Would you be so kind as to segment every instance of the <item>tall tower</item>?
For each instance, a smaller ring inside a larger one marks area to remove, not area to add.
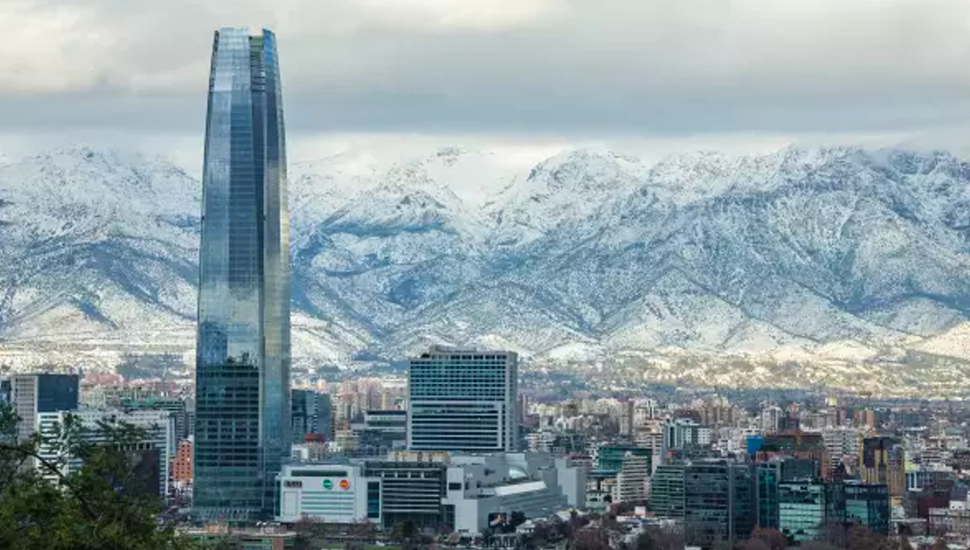
[[[200,517],[244,521],[271,515],[274,505],[274,478],[289,451],[290,389],[289,257],[284,126],[276,41],[273,33],[264,29],[261,35],[250,36],[247,29],[227,28],[215,32],[209,86],[204,168],[196,365],[196,418],[194,468],[194,506]]]
[[[407,440],[408,448],[414,450],[430,450],[481,452],[516,451],[519,443],[519,428],[516,407],[518,401],[517,356],[514,352],[465,350],[436,347],[409,362]]]

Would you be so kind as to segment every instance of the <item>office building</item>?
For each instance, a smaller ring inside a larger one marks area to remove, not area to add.
[[[415,455],[395,457],[389,460],[369,460],[364,463],[363,476],[369,479],[378,479],[382,481],[381,520],[383,528],[388,529],[399,523],[410,521],[419,529],[427,529],[439,530],[444,524],[442,499],[445,495],[447,468],[443,457],[435,458],[429,453],[420,457]]]
[[[824,482],[818,478],[781,482],[778,489],[779,529],[789,539],[799,544],[822,539],[832,534],[827,532],[829,528],[843,525],[845,516],[845,505],[844,486],[839,482]]]
[[[884,484],[888,486],[890,496],[898,499],[902,497],[906,489],[905,450],[901,441],[895,438],[887,437],[873,437],[863,439],[862,446],[862,451],[859,458],[859,478],[869,484]]]
[[[782,461],[776,460],[768,462],[762,462],[755,465],[756,481],[757,525],[762,528],[773,529],[779,529],[779,484],[782,480]]]
[[[783,482],[814,480],[820,478],[820,471],[818,463],[806,459],[783,457],[773,457],[770,461],[760,462],[755,465],[756,473],[757,525],[764,528],[779,529],[779,484]]]
[[[854,523],[863,525],[874,532],[885,535],[889,535],[889,524],[891,516],[890,497],[888,486],[884,484],[872,484],[854,480],[845,481],[845,521],[850,524]]]
[[[210,72],[204,160],[196,364],[196,405],[194,455],[194,511],[198,517],[247,522],[273,513],[277,475],[290,450],[290,281],[283,112],[276,40],[270,30],[251,37],[246,29],[228,28],[215,32]]]
[[[656,467],[650,481],[649,500],[650,508],[658,517],[675,518],[683,518],[685,513],[685,476],[686,464],[663,464]]]
[[[37,429],[37,416],[41,413],[52,413],[77,410],[79,402],[79,376],[75,374],[54,374],[41,373],[37,374],[14,375],[11,379],[10,388],[11,400],[14,411],[20,419],[18,426],[18,438],[23,439],[29,438]]]
[[[173,418],[175,425],[175,434],[177,439],[180,440],[187,438],[189,434],[188,424],[187,405],[186,401],[177,397],[146,396],[141,398],[127,398],[120,401],[121,410],[151,409],[167,411]]]
[[[293,389],[292,394],[292,442],[296,444],[304,442],[307,435],[323,436],[324,440],[329,441],[333,439],[332,407],[331,395],[325,393],[304,389]]]
[[[118,410],[83,410],[77,411],[44,412],[37,415],[37,430],[46,441],[41,444],[37,453],[49,463],[58,463],[61,467],[60,475],[68,475],[83,465],[81,457],[66,455],[67,449],[53,438],[62,433],[66,415],[73,415],[77,420],[81,429],[79,433],[83,440],[90,443],[101,443],[105,441],[105,432],[99,428],[103,425],[116,427],[127,423],[143,431],[143,439],[133,443],[131,449],[125,449],[138,455],[134,467],[134,473],[143,483],[144,490],[154,492],[164,499],[169,495],[170,466],[175,455],[174,420],[166,411],[142,410],[126,412]],[[38,472],[46,478],[57,481],[58,475],[39,467]]]
[[[408,378],[408,420],[407,443],[409,450],[446,450],[476,452],[515,451],[519,442],[519,429],[516,410],[518,392],[517,371],[517,356],[514,352],[461,350],[441,347],[435,347],[418,357],[410,360]]]
[[[364,413],[363,422],[351,424],[351,431],[357,436],[357,450],[358,456],[376,456],[385,455],[392,450],[402,450],[406,448],[407,428],[407,411],[399,410],[369,410]]]
[[[722,460],[696,461],[685,468],[684,488],[684,519],[686,540],[687,544],[705,547],[727,544],[732,547],[735,543],[748,537],[754,528],[756,519],[755,484],[753,469],[750,465]]]

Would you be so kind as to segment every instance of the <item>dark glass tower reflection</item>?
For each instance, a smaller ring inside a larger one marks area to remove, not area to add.
[[[247,29],[226,28],[215,32],[210,74],[206,131],[198,309],[196,392],[197,404],[194,455],[194,507],[199,516],[230,521],[263,518],[273,513],[274,477],[289,452],[290,406],[289,382],[290,356],[288,228],[286,198],[286,171],[283,114],[276,42],[273,33],[264,30],[261,35],[250,36]]]

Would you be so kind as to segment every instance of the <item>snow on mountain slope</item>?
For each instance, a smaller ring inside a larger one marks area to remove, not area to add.
[[[947,153],[790,147],[769,155],[734,157],[713,153],[678,154],[651,165],[610,151],[566,151],[523,171],[495,154],[454,147],[411,158],[389,159],[358,151],[290,166],[295,361],[298,365],[343,364],[357,356],[397,359],[434,342],[510,347],[541,361],[574,361],[581,358],[682,353],[800,360],[813,357],[848,368],[853,364],[903,356],[901,350],[970,358],[949,336],[970,321],[970,166]],[[200,183],[164,160],[78,147],[12,161],[0,169],[0,362],[21,360],[32,346],[46,351],[101,341],[109,351],[151,345],[151,334],[168,334],[181,350],[191,349]],[[759,381],[772,381],[759,365]]]

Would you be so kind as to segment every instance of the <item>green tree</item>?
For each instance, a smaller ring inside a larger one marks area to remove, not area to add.
[[[414,538],[417,533],[417,529],[413,521],[409,520],[396,523],[392,528],[390,536],[392,540],[400,544],[402,549],[403,550],[410,550],[413,546],[413,542]]]
[[[25,440],[18,440],[16,427],[19,420],[9,406],[0,404],[0,548],[17,548],[23,550],[181,550],[198,547],[190,540],[159,521],[160,503],[138,465],[144,457],[137,444],[143,433],[135,427],[124,424],[104,424],[94,427],[83,426],[73,417],[67,417],[63,427],[45,442],[37,435]],[[80,458],[81,466],[65,473],[65,459],[49,459],[49,455]],[[49,445],[53,453],[39,453],[42,442]],[[89,435],[94,429],[99,432],[96,444]]]

